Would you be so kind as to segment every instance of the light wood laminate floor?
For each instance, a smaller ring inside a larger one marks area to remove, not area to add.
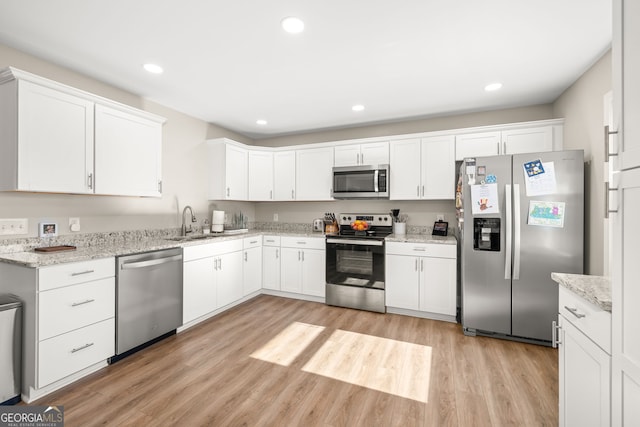
[[[465,337],[457,324],[389,314],[382,314],[332,307],[321,304],[263,295],[253,299],[177,335],[158,343],[34,403],[41,405],[64,405],[66,426],[114,425],[159,426],[554,426],[558,421],[558,388],[557,351],[550,348],[483,337]]]

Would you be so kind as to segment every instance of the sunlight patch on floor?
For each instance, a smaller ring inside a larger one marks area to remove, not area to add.
[[[325,328],[321,326],[314,325],[298,322],[293,322],[265,345],[255,352],[249,355],[254,358],[284,366],[289,366]]]
[[[427,346],[340,330],[336,330],[301,370],[338,380],[402,397],[426,403],[428,402],[432,349]]]

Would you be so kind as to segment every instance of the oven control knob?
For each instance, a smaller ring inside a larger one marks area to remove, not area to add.
[[[382,217],[380,217],[379,216],[378,221],[382,221]]]
[[[350,215],[347,219],[350,221],[351,219]]]
[[[346,220],[346,217],[344,216],[343,215],[342,220]]]

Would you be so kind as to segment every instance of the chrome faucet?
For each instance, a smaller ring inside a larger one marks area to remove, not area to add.
[[[191,214],[191,222],[194,223],[198,221],[193,213],[193,212],[192,208],[188,205],[183,209],[182,218],[182,225],[181,236],[185,236],[193,231],[192,227],[190,223],[187,229],[185,215],[188,209],[189,210]]]

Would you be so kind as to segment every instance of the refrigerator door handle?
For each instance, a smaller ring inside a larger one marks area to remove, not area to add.
[[[506,243],[505,254],[505,280],[511,280],[511,269],[512,247],[512,198],[511,187],[510,183],[505,185],[506,211],[506,234],[505,239]]]
[[[520,200],[520,184],[514,184],[514,251],[513,274],[513,280],[519,280],[520,266],[521,233]]]

